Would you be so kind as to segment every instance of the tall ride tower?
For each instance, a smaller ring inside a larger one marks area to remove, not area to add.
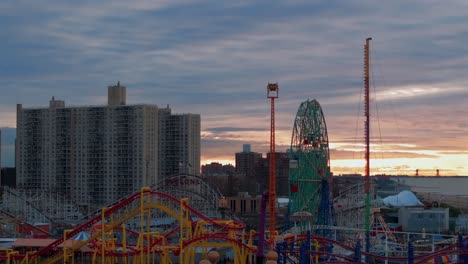
[[[267,87],[267,98],[271,98],[271,117],[270,140],[270,150],[269,173],[269,201],[270,223],[270,234],[269,241],[271,246],[274,247],[274,236],[276,228],[275,229],[276,207],[276,166],[275,143],[275,109],[274,102],[277,97],[278,99],[279,88],[277,83],[269,83]]]
[[[370,40],[373,38],[367,38],[366,43],[364,49],[364,75],[365,101],[365,105],[364,109],[366,119],[365,122],[365,139],[366,143],[365,156],[366,163],[365,172],[365,192],[366,196],[365,205],[365,217],[366,239],[366,252],[370,252],[370,220],[371,216],[370,203],[370,114],[369,93],[370,79],[369,75],[370,67],[370,56],[369,52],[370,46]]]

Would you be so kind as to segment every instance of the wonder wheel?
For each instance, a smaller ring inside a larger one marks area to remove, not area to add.
[[[290,185],[290,197],[289,214],[292,221],[302,220],[321,225],[332,225],[332,213],[330,203],[330,194],[329,181],[331,176],[329,162],[329,147],[327,131],[325,119],[320,105],[316,99],[303,102],[300,105],[295,118],[291,141],[289,179]]]

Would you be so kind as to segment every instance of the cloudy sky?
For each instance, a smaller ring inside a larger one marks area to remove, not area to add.
[[[45,106],[52,96],[66,101],[68,105],[106,104],[107,86],[120,80],[127,87],[128,103],[149,103],[165,107],[168,103],[175,113],[199,113],[202,118],[202,163],[216,161],[233,163],[234,153],[242,150],[242,144],[251,144],[253,151],[265,153],[269,148],[270,103],[266,97],[267,82],[279,82],[280,92],[276,104],[277,150],[285,150],[290,146],[293,122],[297,109],[302,101],[315,98],[320,102],[325,115],[331,149],[331,166],[335,173],[363,173],[363,112],[362,107],[363,45],[367,37],[371,37],[372,135],[372,173],[395,173],[412,174],[418,168],[422,174],[434,175],[437,168],[444,175],[468,175],[468,0],[450,1],[350,1],[187,1],[183,0],[141,1],[116,0],[108,1],[0,1],[1,42],[0,79],[0,125],[3,129],[3,166],[12,166],[16,103],[26,106]]]

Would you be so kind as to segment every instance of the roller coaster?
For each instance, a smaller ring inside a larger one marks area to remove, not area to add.
[[[17,225],[19,224],[27,226],[33,229],[38,229],[33,223],[42,223],[60,229],[59,227],[70,225],[74,223],[79,222],[83,215],[79,207],[75,204],[70,199],[59,194],[45,191],[38,191],[17,189],[13,189],[8,187],[3,186],[0,190],[1,194],[0,203],[0,216],[2,216],[0,231],[0,235],[5,235],[10,234],[15,237],[23,237],[28,235],[17,230]],[[46,230],[38,231],[49,236],[52,235]]]
[[[65,230],[62,237],[41,248],[34,250],[11,250],[1,251],[0,258],[5,263],[49,263],[132,263],[136,264],[151,263],[179,263],[184,264],[195,263],[212,249],[231,251],[233,264],[255,263],[255,256],[259,250],[256,245],[257,235],[255,231],[246,232],[244,223],[235,220],[212,218],[206,216],[193,208],[187,199],[178,199],[168,194],[145,187],[141,191],[128,196],[112,206],[102,209],[100,214],[73,229]],[[427,263],[443,257],[446,263],[457,263],[468,260],[468,242],[461,237],[452,237],[434,244],[419,245],[408,240],[407,244],[401,244],[399,250],[384,250],[373,245],[374,249],[369,254],[361,251],[361,239],[351,234],[359,234],[359,230],[328,226],[308,226],[301,225],[298,230],[291,229],[281,235],[277,235],[275,249],[279,254],[278,263],[362,263],[361,257],[369,258],[376,262],[390,261],[396,263]],[[332,238],[317,235],[316,229],[329,229]],[[152,219],[173,218],[173,223],[155,223]],[[90,235],[81,240],[76,240],[77,235],[86,231]],[[388,242],[387,249],[391,249],[392,245]],[[380,237],[376,233],[375,238]]]
[[[233,253],[233,264],[256,263],[253,258],[259,249],[254,245],[255,231],[246,233],[244,223],[232,220],[207,218],[191,207],[187,199],[177,199],[169,195],[144,187],[140,192],[127,197],[112,207],[102,209],[101,215],[96,217],[74,229],[65,231],[63,237],[36,251],[5,251],[0,254],[0,259],[7,263],[139,263],[197,263],[197,254],[206,256],[211,249],[230,249]],[[275,238],[276,244],[275,249],[279,256],[277,263],[365,263],[363,257],[371,259],[373,263],[411,263],[415,264],[432,263],[468,263],[468,241],[460,236],[452,238],[433,244],[431,251],[430,244],[420,245],[411,241],[397,250],[393,249],[388,251],[376,248],[369,253],[361,251],[362,239],[351,239],[349,234],[359,232],[359,230],[346,229],[338,227],[322,226],[310,226],[301,230],[288,230],[292,233],[286,233]],[[157,230],[149,223],[153,212],[162,211],[177,220],[178,224]],[[312,234],[315,229],[330,229],[334,239]],[[73,239],[83,231],[90,231],[90,237],[78,241]],[[138,220],[137,229],[127,228],[132,221]],[[433,251],[435,245],[439,250]],[[392,245],[385,245],[390,249]]]
[[[101,214],[80,225],[76,229],[65,230],[64,236],[35,251],[3,251],[0,258],[8,263],[74,263],[80,258],[87,258],[86,263],[139,263],[195,263],[197,254],[201,249],[201,254],[206,254],[211,248],[226,248],[233,252],[234,263],[241,264],[253,261],[253,257],[257,250],[253,243],[255,232],[245,233],[245,226],[242,222],[226,219],[213,219],[205,216],[190,206],[188,199],[178,199],[168,194],[143,187],[141,191],[127,197],[111,207],[101,209]],[[176,220],[177,224],[165,225],[156,225],[150,220],[163,215],[169,216]],[[81,232],[89,232],[90,236],[82,241],[73,239]]]

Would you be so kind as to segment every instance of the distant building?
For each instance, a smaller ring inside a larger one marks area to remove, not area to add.
[[[262,193],[269,190],[269,181],[270,153],[267,153],[266,158],[262,157],[262,153],[250,152],[250,144],[244,144],[243,148],[243,152],[236,153],[235,157],[236,161],[236,173],[244,177],[243,181],[241,181],[241,190],[249,193],[253,195]],[[275,156],[276,160],[276,191],[278,196],[288,196],[289,194],[288,184],[289,172],[289,158],[288,153],[276,152]]]
[[[226,197],[227,201],[227,208],[243,221],[249,229],[258,230],[259,226],[259,215],[261,212],[262,195],[251,195],[246,192],[239,192],[234,196]],[[276,205],[276,222],[277,228],[281,229],[285,223],[285,216],[287,212],[287,207],[289,200],[285,198],[278,198]],[[269,222],[270,216],[268,212],[266,211],[265,220],[267,224]],[[267,211],[269,206],[269,202],[267,198],[266,202],[265,207]]]
[[[250,195],[246,192],[240,192],[237,196],[227,197],[229,209],[233,212],[241,214],[247,214],[251,213],[256,214],[260,213],[261,205],[261,196],[252,196]]]
[[[236,172],[244,177],[244,180],[242,184],[242,191],[246,191],[250,193],[250,194],[254,194],[259,192],[260,187],[257,180],[256,173],[256,168],[261,160],[262,162],[262,154],[255,152],[251,152],[249,147],[244,146],[242,149],[246,151],[235,153],[235,162]]]
[[[468,215],[464,214],[466,215],[459,215],[456,220],[455,225],[455,231],[460,233],[461,234],[468,234]]]
[[[23,108],[22,104],[17,105],[17,132],[16,153],[17,187],[22,188],[57,192],[65,195],[81,206],[100,206],[117,200],[128,194],[139,191],[141,187],[155,184],[161,176],[180,171],[182,162],[193,169],[186,170],[199,176],[200,144],[200,116],[194,114],[172,115],[169,107],[161,109],[154,105],[126,105],[126,87],[119,84],[108,87],[108,106],[88,106],[66,107],[65,102],[52,97],[48,108]]]
[[[443,233],[449,230],[449,208],[431,208],[427,209],[422,207],[401,207],[398,212],[398,222],[402,227],[404,232],[421,232],[423,227],[425,230],[425,232],[432,233]]]
[[[240,215],[245,214],[254,214],[256,215],[261,212],[261,202],[262,198],[261,195],[253,196],[250,195],[246,192],[240,192],[235,196],[227,197],[228,206],[231,211],[236,213]],[[286,198],[277,198],[276,208],[286,208],[289,200]],[[269,201],[266,201],[267,209]]]
[[[256,183],[258,187],[257,194],[261,194],[266,191],[268,192],[269,188],[269,160],[267,160],[267,158],[262,157],[257,163],[255,169],[255,175]]]
[[[235,170],[234,166],[230,164],[226,165],[217,162],[213,162],[209,164],[202,165],[201,170],[201,177],[205,177],[228,176],[234,174]]]
[[[233,179],[235,172],[235,168],[232,164],[225,165],[215,162],[208,164],[202,165],[201,172],[201,177],[211,185],[216,187],[220,191],[222,195],[227,196],[235,193],[233,183]]]

